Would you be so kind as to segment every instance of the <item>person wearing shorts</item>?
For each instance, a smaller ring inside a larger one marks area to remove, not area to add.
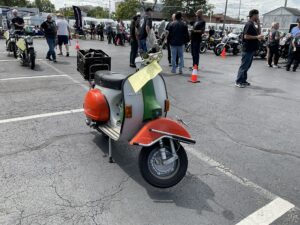
[[[70,30],[69,26],[67,22],[62,15],[59,14],[57,15],[58,19],[56,23],[57,29],[57,36],[59,49],[60,51],[58,55],[63,55],[62,49],[62,45],[64,45],[66,49],[66,56],[69,57],[69,44],[68,46],[70,34]]]

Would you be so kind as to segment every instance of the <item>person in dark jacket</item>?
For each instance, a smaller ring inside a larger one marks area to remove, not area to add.
[[[171,57],[172,59],[171,54],[170,39],[170,35],[168,35],[167,38],[167,42],[166,42],[168,53],[168,58],[169,66],[172,66]],[[166,27],[166,31],[170,32],[169,31],[170,27],[172,23],[172,22],[176,21],[175,16],[175,14],[173,14],[171,20],[167,25]],[[178,65],[178,54],[176,57],[176,65]]]
[[[279,23],[273,22],[272,24],[272,28],[269,35],[268,42],[269,51],[268,58],[268,63],[269,67],[280,68],[278,65],[279,57],[280,36],[280,34],[278,30],[279,28]],[[274,65],[272,65],[272,61],[274,57]]]
[[[201,9],[196,12],[197,19],[194,24],[191,33],[191,52],[193,60],[193,65],[191,66],[195,66],[195,65],[199,66],[200,52],[200,45],[202,41],[202,35],[204,34],[205,30],[206,23],[203,18],[203,12]]]
[[[182,13],[178,11],[175,15],[175,17],[176,21],[173,22],[170,27],[169,32],[170,37],[170,41],[172,56],[172,73],[176,73],[176,57],[178,53],[179,63],[179,74],[182,74],[182,70],[184,65],[184,59],[183,54],[184,50],[184,46],[188,41],[189,43],[189,37],[188,28],[184,22],[182,20]]]
[[[250,68],[252,64],[253,58],[255,54],[259,47],[259,40],[263,40],[265,35],[261,35],[261,31],[259,17],[259,11],[255,9],[254,9],[249,12],[249,20],[245,25],[243,32],[243,45],[242,60],[241,65],[238,71],[238,75],[237,76],[235,85],[240,88],[245,88],[246,86],[250,86],[250,84],[247,80],[247,73]],[[257,29],[255,25],[255,24],[257,24]]]
[[[130,67],[136,68],[135,67],[135,59],[138,53],[138,38],[137,29],[140,17],[140,15],[136,15],[135,17],[134,15],[132,22],[131,20],[130,31],[130,40],[131,44],[130,61]]]
[[[45,34],[46,40],[49,47],[49,49],[47,53],[46,59],[50,60],[50,61],[53,60],[54,62],[58,62],[56,60],[55,45],[57,32],[56,28],[56,24],[55,21],[52,20],[52,16],[50,14],[47,16],[47,20],[42,23],[41,26]],[[52,59],[51,59],[51,55],[52,57]]]

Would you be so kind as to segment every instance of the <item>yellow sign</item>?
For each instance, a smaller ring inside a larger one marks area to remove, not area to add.
[[[4,34],[5,39],[8,40],[9,38],[9,31],[6,31]]]
[[[26,44],[24,39],[22,38],[18,40],[16,44],[18,48],[22,50],[23,51],[27,50],[26,49]]]
[[[135,93],[136,93],[150,80],[156,77],[162,70],[161,66],[156,62],[158,61],[153,61],[152,63],[140,70],[128,78],[129,81]]]

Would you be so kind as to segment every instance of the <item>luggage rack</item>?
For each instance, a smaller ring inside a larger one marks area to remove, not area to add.
[[[91,49],[87,50],[78,50],[77,53],[77,71],[79,71],[84,79],[90,81],[94,80],[95,73],[100,70],[106,70],[110,71],[111,69],[111,57],[103,51],[94,49]]]

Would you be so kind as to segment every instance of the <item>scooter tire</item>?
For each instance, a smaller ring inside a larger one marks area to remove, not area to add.
[[[218,45],[217,45],[215,49],[215,52],[214,52],[216,56],[220,56],[224,47],[226,47],[222,44]]]
[[[12,49],[14,57],[15,58],[17,59],[18,55],[17,54],[17,48],[15,44],[12,44]]]
[[[183,147],[178,143],[176,145],[175,144],[177,152],[178,158],[176,161],[176,168],[173,173],[168,176],[164,177],[159,177],[159,175],[153,173],[151,169],[150,170],[151,165],[150,158],[155,152],[160,151],[160,147],[158,144],[148,147],[143,147],[140,153],[139,158],[139,166],[142,177],[151,185],[158,188],[169,188],[177,184],[183,179],[186,174],[187,169],[188,165],[188,160],[187,155]],[[171,152],[171,148],[169,146],[165,146],[165,148]]]

